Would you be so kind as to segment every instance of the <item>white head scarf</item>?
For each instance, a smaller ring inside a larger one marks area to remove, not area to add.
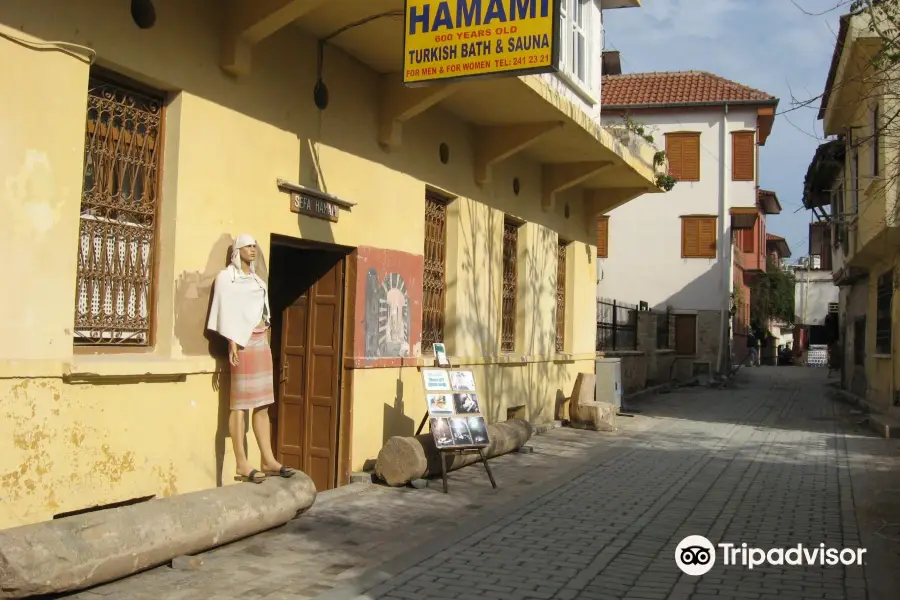
[[[266,284],[256,273],[254,263],[250,262],[250,275],[244,274],[241,267],[240,249],[250,245],[256,245],[255,239],[248,234],[241,234],[236,237],[229,266],[221,272],[216,279],[207,327],[242,346],[246,346],[256,326],[261,319],[269,324],[270,314]]]
[[[247,246],[257,245],[256,241],[251,235],[244,233],[237,235],[232,248],[231,265],[237,271],[232,275],[243,274],[240,255],[240,249]],[[252,276],[256,277],[255,261],[250,261],[250,272]]]

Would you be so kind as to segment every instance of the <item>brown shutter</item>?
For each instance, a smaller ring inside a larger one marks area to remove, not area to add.
[[[737,181],[754,181],[754,165],[755,141],[753,132],[736,132],[732,134],[732,180]]]
[[[715,258],[717,254],[716,243],[716,217],[698,216],[682,217],[682,258]]]
[[[699,252],[699,223],[696,218],[686,217],[682,219],[682,257],[688,258],[697,256]]]
[[[698,219],[699,227],[699,248],[698,257],[715,258],[717,253],[716,244],[717,237],[716,234],[716,219],[713,217],[703,217]]]
[[[601,258],[608,258],[608,227],[609,217],[604,216],[597,219],[597,256]]]
[[[669,175],[680,181],[682,177],[683,138],[678,135],[672,134],[666,136],[666,154],[669,164]]]
[[[691,133],[682,135],[682,181],[700,181],[700,133]]]
[[[755,229],[745,229],[741,231],[741,251],[747,253],[751,253],[754,251],[754,247]]]

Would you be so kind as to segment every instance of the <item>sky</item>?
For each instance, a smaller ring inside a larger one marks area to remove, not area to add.
[[[818,99],[810,107],[800,108],[797,103],[819,97],[823,91],[835,43],[840,15],[847,11],[847,0],[643,0],[642,7],[604,11],[605,48],[620,51],[623,73],[658,71],[703,70],[764,91],[780,99],[772,134],[760,151],[760,187],[776,191],[783,210],[781,214],[767,216],[767,231],[787,238],[792,252],[791,262],[808,253],[808,224],[811,216],[802,206],[803,180],[816,148],[823,140],[821,122],[817,120]]]

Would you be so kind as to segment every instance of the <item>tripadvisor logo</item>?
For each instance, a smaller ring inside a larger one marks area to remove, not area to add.
[[[782,566],[835,566],[839,564],[847,566],[864,564],[862,559],[867,549],[839,548],[826,547],[824,543],[808,547],[801,544],[787,548],[773,548],[766,550],[749,546],[745,543],[738,544],[720,542],[717,546],[721,554],[722,564],[726,566],[738,565],[750,569],[763,565]],[[685,538],[676,546],[675,557],[676,563],[684,574],[699,576],[708,573],[716,563],[717,552],[716,547],[706,537],[693,535]]]

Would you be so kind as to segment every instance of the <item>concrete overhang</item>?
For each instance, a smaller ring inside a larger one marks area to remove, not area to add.
[[[774,214],[780,214],[782,210],[782,206],[781,206],[776,193],[774,191],[759,189],[758,194],[759,204],[760,208],[764,213],[769,215]]]
[[[757,221],[759,214],[758,209],[749,207],[731,207],[729,211],[731,219],[731,227],[736,230],[747,229],[752,229]]]
[[[552,208],[556,194],[577,186],[583,189],[591,209],[602,213],[643,194],[663,192],[656,184],[655,147],[639,139],[624,145],[575,104],[557,92],[544,76],[535,75],[470,79],[410,88],[402,85],[404,0],[262,0],[249,11],[241,0],[232,0],[226,22],[222,67],[236,75],[250,73],[252,46],[279,27],[290,25],[345,52],[381,76],[379,108],[379,142],[386,151],[402,143],[404,123],[437,105],[469,124],[479,142],[473,176],[481,185],[491,180],[491,166],[520,152],[541,164],[545,181],[544,208]],[[322,78],[328,84],[327,49]]]

